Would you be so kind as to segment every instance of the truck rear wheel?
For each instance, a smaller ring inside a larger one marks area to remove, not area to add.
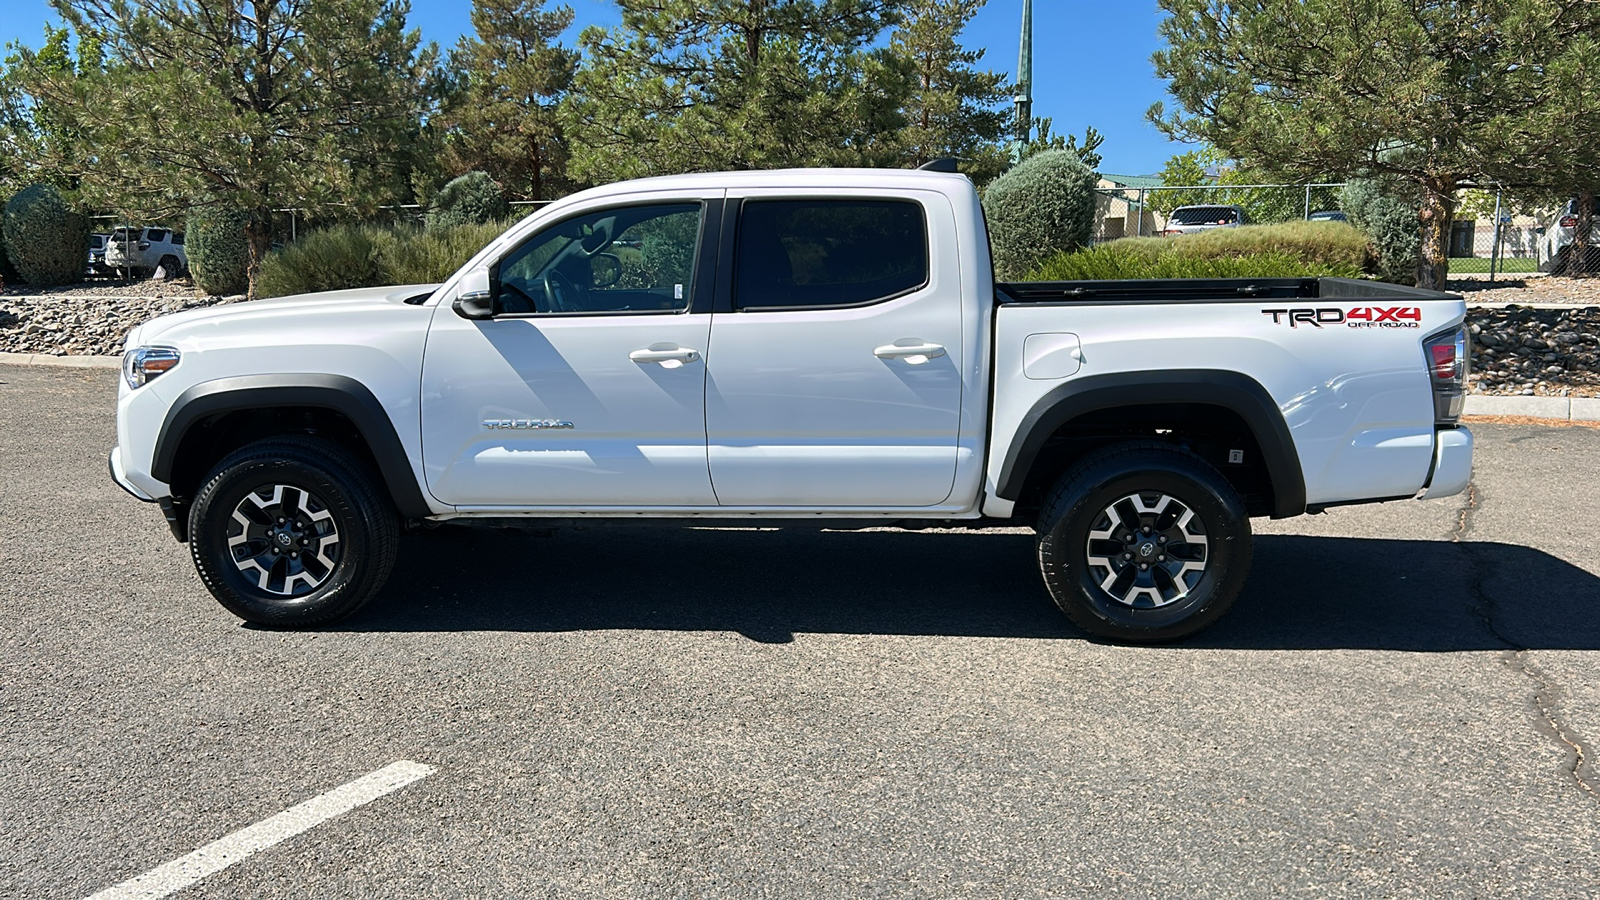
[[[1151,441],[1123,443],[1102,449],[1081,460],[1061,477],[1045,504],[1037,527],[1040,568],[1053,599],[1077,626],[1096,636],[1124,642],[1162,642],[1188,637],[1214,623],[1231,606],[1246,581],[1253,551],[1248,516],[1236,491],[1214,468],[1192,453],[1171,445]]]
[[[189,511],[190,553],[203,583],[224,607],[246,621],[269,626],[300,627],[328,623],[354,613],[380,590],[395,561],[399,527],[396,514],[369,470],[337,444],[311,437],[291,436],[254,442],[223,458],[206,478]]]

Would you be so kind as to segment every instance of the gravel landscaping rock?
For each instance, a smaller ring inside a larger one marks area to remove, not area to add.
[[[1451,279],[1448,283],[1448,291],[1462,295],[1471,304],[1498,303],[1513,303],[1522,304],[1551,303],[1600,306],[1600,277],[1577,278],[1550,276],[1529,276],[1501,277],[1491,282],[1483,276],[1478,277]]]
[[[55,289],[30,289],[26,287],[8,287],[0,299],[0,352],[57,355],[119,355],[127,333],[139,324],[154,317],[181,310],[243,300],[243,295],[223,298],[199,296],[188,278],[162,282],[153,281],[94,283]]]
[[[1571,309],[1533,309],[1519,305],[1501,308],[1469,308],[1468,318],[1474,349],[1470,381],[1473,392],[1486,394],[1537,396],[1600,396],[1600,307],[1575,307]]]

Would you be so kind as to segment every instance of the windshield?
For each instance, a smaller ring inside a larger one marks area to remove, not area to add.
[[[1221,206],[1195,206],[1179,208],[1172,213],[1172,223],[1180,225],[1227,224],[1237,223],[1239,216],[1237,210],[1231,207]]]

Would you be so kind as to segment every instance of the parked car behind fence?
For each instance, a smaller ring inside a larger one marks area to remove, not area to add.
[[[140,275],[151,275],[160,267],[169,275],[177,275],[187,271],[188,265],[183,233],[161,228],[138,228],[123,226],[114,230],[110,236],[105,253],[105,262],[108,267]]]
[[[1561,214],[1553,224],[1546,229],[1538,245],[1538,270],[1545,273],[1560,274],[1566,271],[1570,261],[1570,246],[1574,241],[1578,216],[1576,198],[1568,201]],[[1600,268],[1600,210],[1592,219],[1587,254],[1590,269]]]
[[[1178,207],[1169,217],[1166,228],[1158,232],[1161,235],[1176,235],[1194,233],[1220,228],[1236,228],[1249,221],[1240,205],[1194,205]]]

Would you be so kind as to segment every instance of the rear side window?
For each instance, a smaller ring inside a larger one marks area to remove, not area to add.
[[[179,232],[174,232],[172,239],[172,244],[182,246],[185,242],[185,233]]]
[[[754,200],[743,203],[737,249],[735,305],[746,310],[844,307],[868,304],[902,295],[928,284],[929,260],[926,222],[920,203],[902,200]]]

